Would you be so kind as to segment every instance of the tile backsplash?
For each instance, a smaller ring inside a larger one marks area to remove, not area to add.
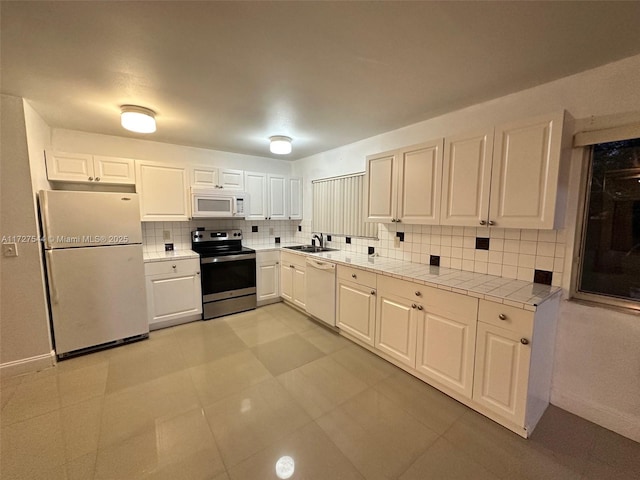
[[[492,227],[464,227],[411,225],[390,223],[378,225],[378,239],[350,238],[350,243],[346,243],[346,237],[333,235],[326,245],[333,248],[366,255],[369,248],[373,247],[376,255],[425,264],[433,264],[439,261],[439,266],[529,281],[533,281],[535,275],[556,286],[561,285],[565,252],[566,230],[536,230],[504,229]],[[186,222],[143,222],[142,226],[144,247],[145,251],[164,251],[164,243],[173,243],[176,250],[191,248],[190,232],[199,227],[214,229],[242,228],[245,243],[252,245],[276,245],[276,237],[282,244],[293,243],[310,244],[313,234],[310,220],[294,221],[196,220]]]

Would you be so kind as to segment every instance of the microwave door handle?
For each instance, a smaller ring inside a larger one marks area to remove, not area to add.
[[[237,208],[236,199],[234,196],[231,200],[232,216],[235,216],[237,212]]]

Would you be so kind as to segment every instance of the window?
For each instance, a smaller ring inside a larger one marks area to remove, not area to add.
[[[364,199],[364,173],[321,179],[313,181],[313,208],[312,231],[341,236],[376,238],[378,224],[365,222],[363,203]]]
[[[585,209],[579,270],[576,288],[576,297],[624,306],[640,310],[640,138],[595,144],[591,146],[591,158]]]

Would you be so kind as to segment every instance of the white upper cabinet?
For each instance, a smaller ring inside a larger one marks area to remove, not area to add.
[[[461,225],[476,226],[487,220],[491,179],[491,170],[493,143],[493,129],[486,131],[472,132],[465,134],[446,138],[445,143],[443,173],[442,194],[441,223],[445,225]]]
[[[124,158],[60,152],[47,152],[46,156],[47,178],[52,181],[133,185],[135,183],[135,173],[134,160]]]
[[[188,181],[186,168],[143,161],[136,161],[136,192],[140,194],[141,221],[189,221]]]
[[[245,172],[244,177],[244,182],[246,190],[250,197],[249,207],[250,207],[249,215],[245,216],[245,220],[281,220],[288,219],[287,184],[287,177],[280,175],[267,174],[258,172]]]
[[[235,190],[240,191],[244,190],[244,172],[240,170],[221,168],[206,166],[192,166],[190,169],[190,181],[192,186],[217,188],[229,190]]]
[[[486,225],[504,228],[553,229],[556,221],[556,204],[563,143],[565,112],[558,113],[498,126],[495,130],[475,132],[447,138],[445,144],[441,224],[449,225],[474,226]]]
[[[289,215],[289,219],[294,220],[301,220],[303,217],[303,187],[302,178],[298,177],[293,177],[288,180]]]
[[[438,224],[440,215],[443,139],[440,138],[429,142],[367,157],[367,171],[365,183],[366,215],[369,221],[384,222],[404,222],[414,224]]]

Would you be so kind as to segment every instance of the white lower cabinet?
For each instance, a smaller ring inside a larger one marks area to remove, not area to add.
[[[260,306],[280,301],[280,253],[277,251],[269,251],[265,252],[257,252],[256,258],[257,305]]]
[[[306,305],[306,279],[305,274],[306,270],[305,263],[305,257],[300,255],[291,254],[286,252],[281,252],[281,264],[280,275],[281,297],[286,301],[304,310]]]
[[[153,330],[201,319],[202,315],[202,302],[200,272],[200,262],[198,258],[188,259],[170,260],[145,263],[146,290],[148,310],[149,328]]]
[[[373,346],[375,341],[374,337],[376,317],[376,275],[372,273],[339,265],[337,275],[337,324],[338,328],[368,345]]]
[[[416,354],[416,327],[419,317],[423,312],[418,310],[411,300],[385,291],[381,288],[379,294],[376,318],[375,348],[383,352],[411,368],[415,368]]]

